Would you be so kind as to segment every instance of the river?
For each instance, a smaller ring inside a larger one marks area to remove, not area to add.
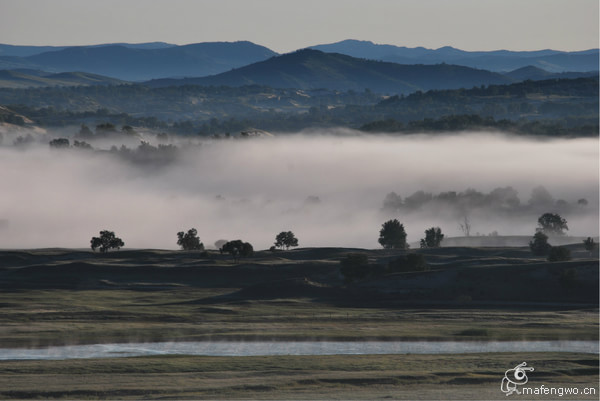
[[[434,341],[424,342],[402,341],[343,342],[329,341],[295,341],[275,342],[271,341],[241,342],[204,342],[170,342],[105,344],[56,346],[44,348],[0,348],[0,360],[51,360],[129,357],[160,355],[232,356],[312,355],[350,355],[373,354],[451,354],[505,352],[566,352],[599,354],[599,341],[505,341],[491,342],[469,341]]]

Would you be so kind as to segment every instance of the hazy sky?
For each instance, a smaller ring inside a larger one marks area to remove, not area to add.
[[[448,45],[467,50],[534,50],[548,48],[560,50],[580,50],[599,47],[599,0],[292,0],[86,0],[0,0],[0,43],[24,45],[79,45],[116,42],[138,42],[160,41],[182,44],[210,41],[250,40],[279,52],[286,52],[317,44],[329,43],[350,38],[403,46],[436,48]]]

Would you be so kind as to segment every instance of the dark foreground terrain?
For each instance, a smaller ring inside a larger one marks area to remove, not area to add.
[[[350,252],[367,253],[371,266],[383,266],[405,251],[328,248],[299,249],[282,252],[258,251],[253,257],[234,262],[230,256],[213,253],[149,250],[126,250],[102,254],[81,250],[52,249],[24,251],[0,251],[0,348],[92,343],[209,340],[508,340],[598,340],[598,258],[577,245],[571,245],[572,261],[551,263],[532,256],[528,248],[476,248],[454,247],[415,251],[424,254],[430,271],[380,274],[346,284],[338,262]],[[175,356],[55,361],[0,361],[0,399],[59,398],[128,398],[361,399],[506,399],[499,386],[505,371],[524,361],[536,367],[535,385],[598,386],[598,355],[563,353],[501,353],[452,355],[377,355],[245,357],[205,357]]]

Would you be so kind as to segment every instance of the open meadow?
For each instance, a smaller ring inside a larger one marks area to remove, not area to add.
[[[82,250],[52,249],[0,252],[0,343],[3,348],[32,348],[52,345],[198,341],[421,341],[598,340],[598,260],[578,245],[570,245],[572,261],[552,262],[531,255],[529,248],[482,248],[454,247],[420,250],[429,266],[429,271],[385,274],[347,283],[340,271],[340,260],[349,253],[364,252],[373,266],[382,265],[408,251],[331,248],[304,248],[287,251],[261,251],[238,262],[217,252],[128,250],[100,254]],[[537,369],[529,378],[545,385],[596,386],[598,379],[598,355],[561,352],[525,353],[493,353],[428,355],[407,354],[385,355],[264,356],[217,357],[176,355],[127,358],[0,361],[0,398],[7,399],[54,398],[129,399],[176,398],[229,399],[439,399],[473,399],[505,397],[498,389],[504,371],[525,360]]]

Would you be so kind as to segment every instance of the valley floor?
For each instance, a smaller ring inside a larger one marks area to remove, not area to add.
[[[400,256],[404,251],[319,248],[279,252],[260,252],[238,263],[219,253],[141,250],[121,251],[100,255],[85,251],[56,249],[25,251],[0,251],[0,348],[92,343],[221,340],[481,340],[598,340],[598,259],[572,245],[573,261],[550,263],[532,256],[527,248],[447,248],[421,250],[430,266],[430,271],[388,274],[346,284],[340,273],[339,260],[349,252],[364,252],[375,266]],[[526,360],[536,370],[529,375],[531,386],[598,387],[598,355],[563,353],[494,353],[455,355],[374,355],[235,357],[205,357],[177,356],[51,361],[0,361],[0,399],[62,398],[139,399],[164,398],[217,399],[506,399],[499,389],[505,371]]]

